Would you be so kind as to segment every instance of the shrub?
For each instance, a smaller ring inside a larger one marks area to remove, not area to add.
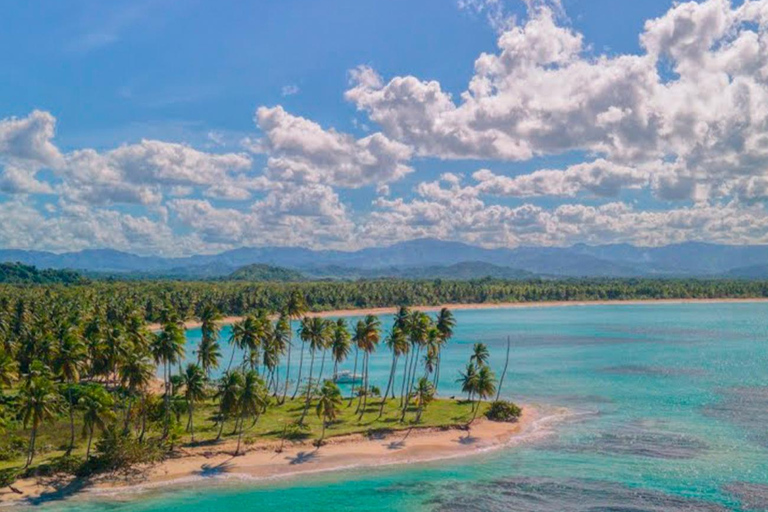
[[[514,422],[519,418],[522,412],[521,408],[515,404],[509,401],[500,400],[492,403],[485,415],[489,420],[500,422]]]
[[[116,426],[112,425],[103,431],[96,445],[96,455],[83,464],[79,472],[81,477],[100,472],[116,472],[130,470],[134,465],[158,461],[161,457],[161,451],[159,445],[147,443],[142,445],[131,433],[126,433]]]

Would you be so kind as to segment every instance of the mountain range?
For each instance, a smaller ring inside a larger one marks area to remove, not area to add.
[[[59,254],[40,251],[0,250],[0,262],[19,262],[40,268],[71,269],[89,273],[128,275],[148,277],[203,278],[223,278],[244,266],[257,264],[274,266],[297,271],[306,277],[323,278],[365,278],[388,277],[419,278],[477,278],[487,276],[512,279],[538,276],[547,277],[705,277],[768,278],[768,246],[735,246],[693,242],[657,247],[641,247],[628,244],[616,244],[595,246],[580,244],[569,247],[526,247],[489,249],[462,243],[432,239],[418,239],[384,247],[368,248],[356,251],[313,250],[299,247],[267,247],[235,249],[218,254],[171,258],[155,256],[141,256],[109,249],[89,250]]]

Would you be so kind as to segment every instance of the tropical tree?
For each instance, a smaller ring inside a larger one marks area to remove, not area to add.
[[[301,321],[300,334],[301,340],[309,345],[310,355],[310,360],[309,375],[304,408],[301,416],[299,420],[299,424],[303,425],[305,417],[309,408],[312,394],[314,388],[313,381],[313,373],[315,357],[317,351],[322,351],[324,355],[330,341],[330,333],[329,324],[325,319],[318,317],[306,317]]]
[[[280,359],[290,348],[291,327],[289,318],[282,313],[276,322],[272,331],[272,340],[270,346],[270,355],[265,354],[265,363],[268,358],[271,367],[271,376],[270,380],[274,383],[274,397],[279,394],[280,381],[279,378],[279,363]]]
[[[253,418],[253,424],[257,421],[259,416],[266,410],[269,402],[268,392],[263,381],[255,370],[250,370],[244,375],[242,388],[238,399],[237,410],[239,425],[238,441],[235,456],[240,455],[241,442],[244,430],[244,424],[246,419]]]
[[[5,387],[10,387],[18,378],[18,363],[6,349],[2,349],[0,352],[0,386]]]
[[[86,461],[89,457],[92,444],[93,435],[96,429],[103,431],[106,429],[107,425],[114,417],[114,413],[112,410],[113,402],[113,398],[103,387],[97,386],[89,386],[78,400],[78,406],[83,412],[83,436],[88,438],[86,454]]]
[[[468,401],[472,401],[472,398],[476,390],[478,375],[478,369],[474,362],[468,362],[465,372],[460,372],[460,378],[456,381],[461,384],[462,392],[467,393],[468,397]]]
[[[54,370],[66,384],[67,400],[67,406],[69,414],[70,426],[70,438],[66,453],[68,456],[74,447],[75,437],[74,404],[72,396],[72,388],[80,379],[81,372],[85,364],[86,350],[85,344],[80,337],[79,332],[71,325],[65,328],[60,332],[58,349],[54,361]]]
[[[385,393],[383,395],[380,406],[378,418],[383,415],[384,408],[390,392],[393,386],[396,368],[399,357],[407,353],[409,345],[407,337],[401,328],[397,326],[397,321],[385,343],[392,353],[392,360],[389,377]]]
[[[346,321],[342,317],[335,322],[333,333],[333,338],[331,346],[331,351],[334,363],[333,374],[334,378],[338,373],[338,365],[344,362],[350,354],[351,348],[351,340]]]
[[[342,405],[342,399],[339,387],[332,380],[326,380],[320,390],[319,395],[318,402],[316,406],[316,414],[322,421],[322,431],[320,440],[317,442],[320,446],[324,440],[327,424],[335,420]]]
[[[146,407],[142,406],[146,398],[146,392],[153,380],[155,375],[155,369],[150,360],[145,348],[134,346],[128,353],[123,363],[119,369],[119,374],[121,385],[126,388],[129,394],[129,401],[125,416],[124,426],[124,430],[127,431],[131,416],[134,401],[137,395],[141,396],[142,408],[141,406],[142,430],[144,430],[146,421]]]
[[[183,330],[177,322],[172,319],[164,324],[161,333],[153,339],[152,354],[156,362],[163,365],[164,369],[164,376],[165,392],[164,396],[165,408],[165,419],[163,433],[163,437],[167,436],[169,427],[171,406],[171,368],[173,364],[182,360],[184,356],[185,335]]]
[[[474,411],[471,423],[475,420],[477,413],[480,408],[480,401],[485,400],[494,394],[496,390],[496,379],[492,370],[487,366],[482,366],[478,372],[474,388],[474,394],[478,397],[474,405]]]
[[[19,395],[20,413],[24,427],[31,426],[28,454],[25,468],[31,464],[35,453],[35,442],[40,425],[55,418],[59,402],[53,383],[45,374],[32,377],[22,388]]]
[[[355,379],[357,379],[357,372],[359,355],[361,348],[365,345],[366,329],[366,324],[364,320],[358,320],[355,326],[354,332],[352,336],[352,343],[355,349],[355,356],[353,370],[353,379],[351,387],[349,400],[347,407],[351,406],[353,400],[355,395]]]
[[[191,363],[187,366],[183,375],[184,397],[187,404],[188,412],[188,418],[187,431],[190,431],[192,444],[195,442],[194,433],[194,424],[193,420],[195,403],[202,401],[205,397],[205,384],[206,378],[204,372],[200,366]]]
[[[419,379],[414,392],[417,402],[417,412],[415,422],[419,424],[423,412],[431,401],[434,399],[435,391],[434,386],[426,376]]]
[[[212,304],[207,304],[202,310],[199,317],[201,324],[201,340],[197,350],[197,354],[198,362],[204,373],[207,379],[210,377],[210,371],[218,367],[220,363],[221,353],[218,341],[220,331],[220,327],[218,323],[222,318],[221,314]]]
[[[486,366],[488,362],[490,355],[487,345],[483,343],[475,343],[473,346],[473,353],[470,358],[470,362],[476,363],[478,367]]]
[[[237,371],[227,371],[219,382],[216,393],[214,398],[216,399],[219,405],[219,429],[216,440],[220,440],[226,420],[233,416],[237,416],[238,403],[243,384],[243,376],[241,372]]]
[[[456,321],[451,311],[446,308],[442,308],[438,314],[436,322],[436,327],[440,334],[440,341],[437,359],[436,369],[433,382],[435,386],[435,392],[437,392],[437,388],[439,384],[441,364],[442,349],[453,336]]]
[[[307,310],[307,306],[305,298],[299,291],[294,290],[291,294],[285,306],[283,314],[287,317],[290,325],[290,321],[299,319]],[[287,357],[285,384],[284,391],[281,403],[285,402],[287,395],[289,382],[291,358],[292,336],[292,328],[289,327],[289,335]],[[301,380],[301,376],[303,361],[303,344],[301,345],[300,362],[297,380],[296,388],[293,394],[292,399],[296,398]]]
[[[363,353],[363,392],[360,396],[362,403],[358,400],[358,408],[359,416],[361,419],[367,406],[367,398],[370,393],[369,386],[369,364],[370,354],[375,351],[380,341],[380,331],[381,323],[378,317],[374,315],[366,315],[364,322],[364,333],[361,349]]]

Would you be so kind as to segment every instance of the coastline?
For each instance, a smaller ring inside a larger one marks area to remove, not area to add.
[[[468,456],[502,448],[528,433],[542,417],[534,407],[526,406],[519,420],[514,423],[495,422],[482,418],[476,419],[469,429],[458,427],[404,429],[370,437],[362,434],[351,434],[328,438],[322,447],[317,448],[311,440],[285,443],[282,452],[277,452],[281,442],[275,441],[255,443],[247,446],[244,455],[233,457],[236,442],[228,441],[219,445],[184,448],[174,457],[157,464],[140,468],[136,475],[128,479],[103,478],[79,489],[72,496],[87,494],[114,494],[137,489],[150,489],[179,485],[195,481],[235,478],[246,481],[254,481],[291,477],[363,467],[375,467],[426,462]],[[57,493],[57,488],[43,479],[18,480],[14,485],[23,495],[13,493],[7,488],[0,490],[0,501],[4,504],[23,504],[45,495]],[[76,479],[71,479],[63,485],[71,485]]]
[[[671,299],[646,299],[578,301],[546,301],[530,302],[468,303],[413,306],[409,306],[410,309],[429,313],[436,312],[445,307],[454,310],[504,309],[555,307],[596,306],[617,305],[687,304],[754,303],[768,302],[768,298],[761,297],[753,298],[707,298],[701,299],[693,298]],[[395,313],[398,308],[394,307],[384,307],[353,309],[344,309],[316,312],[307,312],[305,316],[322,318],[360,316],[371,314],[376,315],[390,315]],[[230,325],[243,319],[243,316],[228,316],[221,319],[218,323],[222,325]],[[201,323],[196,320],[184,321],[185,328],[190,329],[200,327]],[[146,326],[153,331],[161,330],[162,325],[158,323],[153,323]]]

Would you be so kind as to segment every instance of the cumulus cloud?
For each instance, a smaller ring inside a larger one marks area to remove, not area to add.
[[[405,163],[411,158],[411,149],[406,145],[390,139],[379,132],[361,139],[329,129],[324,129],[318,124],[307,119],[289,114],[281,106],[271,108],[260,107],[256,114],[256,122],[265,135],[256,149],[268,153],[268,175],[275,180],[302,183],[320,183],[352,188],[395,181],[414,170]]]
[[[525,23],[511,27],[499,36],[497,52],[481,54],[475,62],[475,72],[465,92],[455,99],[437,82],[401,75],[386,81],[370,68],[359,68],[353,75],[353,84],[345,96],[382,128],[385,135],[415,147],[417,154],[445,159],[471,159],[527,160],[535,156],[583,151],[620,165],[654,165],[667,173],[678,170],[679,177],[666,176],[659,180],[661,193],[668,191],[661,183],[675,183],[678,192],[687,187],[692,194],[705,188],[711,192],[741,189],[721,186],[736,177],[765,175],[768,168],[768,27],[768,1],[750,0],[737,7],[726,0],[681,3],[659,18],[647,22],[640,38],[645,51],[637,55],[594,55],[580,33],[559,24],[551,7],[537,7]]]

